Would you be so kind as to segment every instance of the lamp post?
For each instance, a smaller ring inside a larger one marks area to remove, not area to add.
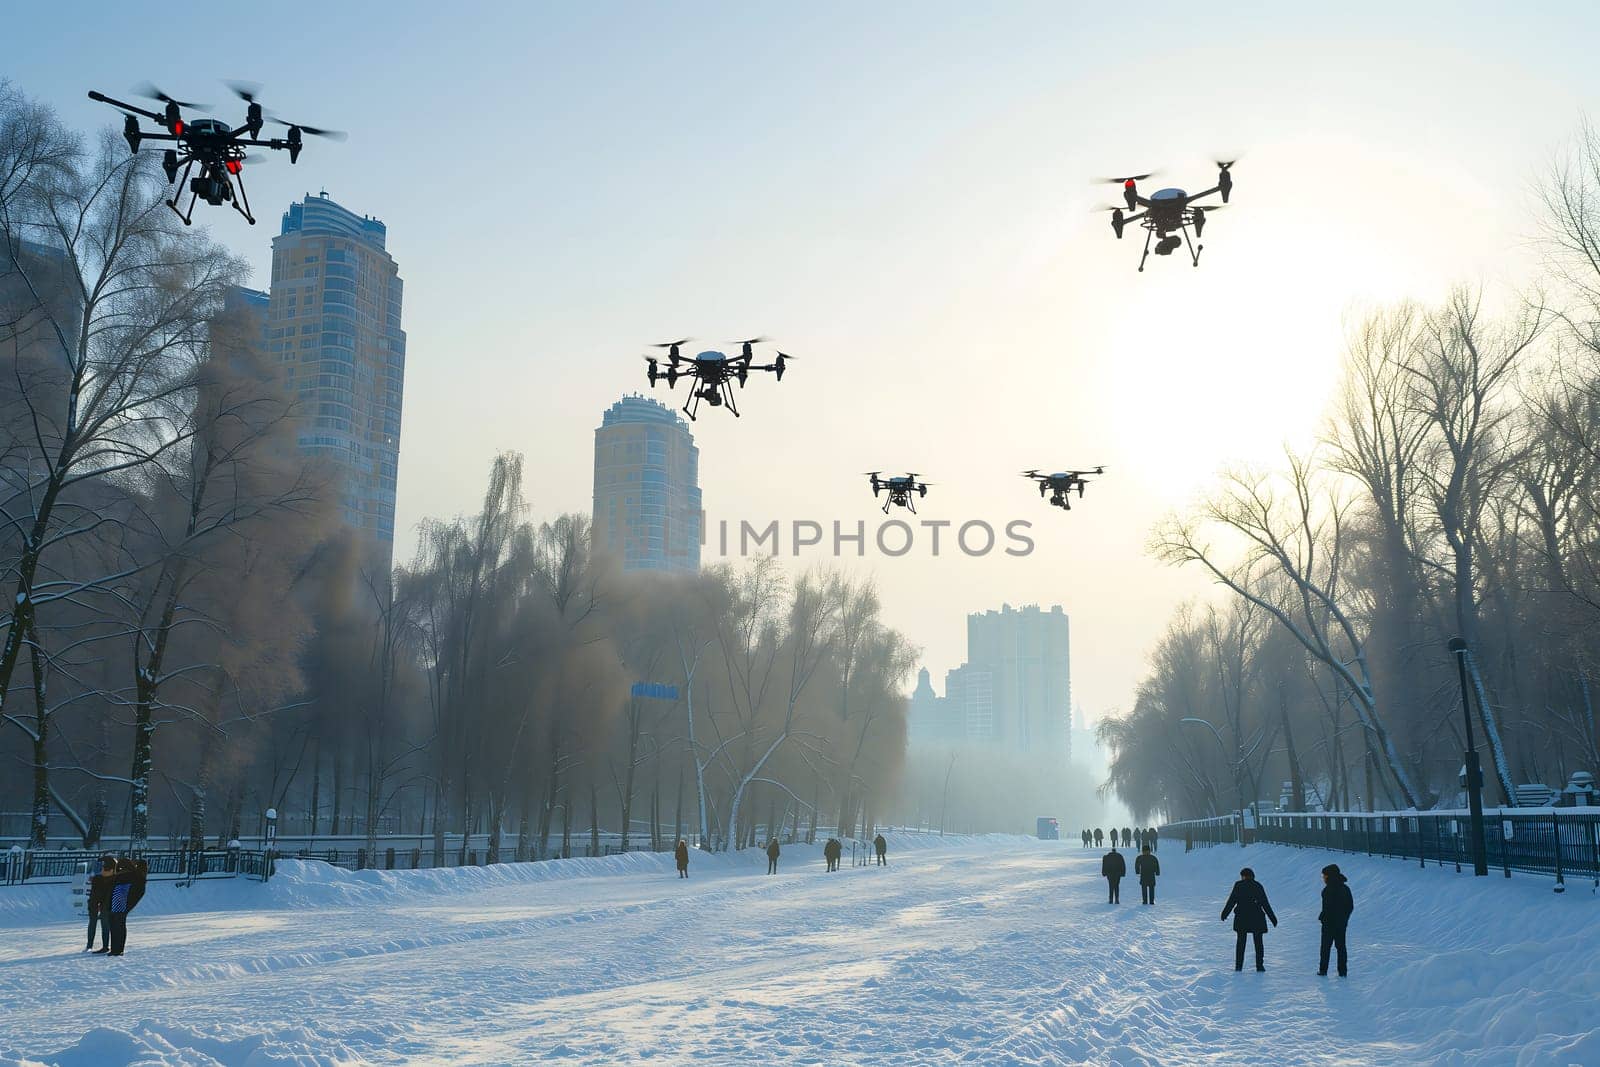
[[[1471,717],[1466,666],[1467,644],[1461,637],[1454,637],[1448,643],[1448,648],[1456,656],[1462,697],[1466,747],[1464,762],[1470,815],[1469,830],[1472,840],[1474,876],[1488,876],[1487,857],[1483,815],[1482,790],[1483,781],[1479,755],[1475,747]]]

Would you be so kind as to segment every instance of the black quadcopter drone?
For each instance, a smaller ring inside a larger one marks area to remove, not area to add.
[[[1067,510],[1071,510],[1069,493],[1075,488],[1079,497],[1083,496],[1088,477],[1103,475],[1105,470],[1103,465],[1090,470],[1076,470],[1043,474],[1033,469],[1022,472],[1022,476],[1038,482],[1041,497],[1049,495],[1049,503]]]
[[[684,406],[685,415],[693,422],[702,399],[714,407],[725,407],[736,417],[740,416],[734,397],[733,386],[735,380],[742,389],[752,371],[771,371],[780,382],[788,362],[795,358],[779,351],[771,364],[755,364],[752,346],[765,342],[767,338],[759,337],[741,342],[733,342],[741,347],[740,355],[730,357],[719,351],[704,351],[693,357],[686,357],[681,354],[681,346],[688,343],[688,339],[655,345],[668,350],[666,369],[662,369],[658,357],[646,356],[647,376],[652,387],[660,380],[665,379],[670,389],[680,377],[692,378],[694,383]]]
[[[916,514],[915,500],[917,496],[925,497],[930,483],[918,481],[915,472],[880,480],[878,471],[867,472],[875,497],[887,489],[888,495],[883,504],[883,512],[887,514],[891,506],[897,505],[907,508],[911,513]]]
[[[1119,240],[1126,225],[1137,221],[1148,231],[1138,270],[1143,273],[1151,247],[1151,236],[1159,238],[1154,250],[1158,256],[1167,256],[1187,243],[1193,266],[1197,266],[1204,246],[1195,244],[1202,236],[1208,212],[1218,210],[1221,205],[1199,206],[1194,201],[1218,192],[1224,205],[1228,203],[1233,183],[1230,171],[1234,161],[1218,162],[1219,172],[1216,186],[1191,195],[1179,188],[1161,188],[1147,198],[1138,193],[1137,183],[1153,175],[1145,174],[1103,180],[1108,183],[1122,185],[1127,215],[1121,207],[1104,208],[1112,212],[1112,227]],[[1193,241],[1189,232],[1192,225]]]
[[[230,203],[252,226],[256,221],[250,210],[242,175],[247,146],[289,151],[291,165],[296,162],[303,146],[303,134],[342,140],[344,133],[266,118],[256,97],[259,87],[233,82],[229,86],[247,105],[245,123],[235,129],[215,118],[184,119],[180,109],[207,106],[177,100],[151,85],[140,93],[165,104],[162,112],[149,111],[90,90],[87,96],[125,111],[124,136],[135,154],[144,140],[173,141],[177,147],[165,150],[161,164],[173,191],[166,203],[189,226],[197,199],[215,206]],[[286,138],[261,139],[260,133],[268,120],[288,127]],[[164,132],[148,132],[140,128],[139,116],[158,122]],[[177,201],[186,187],[191,195],[187,210],[179,209]],[[190,173],[197,164],[201,171],[191,179]]]

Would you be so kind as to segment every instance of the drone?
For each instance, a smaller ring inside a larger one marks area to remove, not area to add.
[[[915,473],[883,479],[879,478],[880,471],[867,472],[875,498],[885,489],[889,494],[884,502],[882,510],[886,515],[892,505],[897,505],[907,508],[911,513],[916,514],[915,500],[917,496],[925,497],[930,483],[918,481]]]
[[[1033,469],[1022,472],[1022,476],[1038,482],[1041,497],[1050,496],[1049,504],[1071,511],[1070,496],[1071,489],[1076,488],[1079,499],[1083,496],[1088,477],[1103,475],[1105,470],[1103,465],[1090,470],[1076,470],[1043,474]]]
[[[735,380],[742,389],[750,373],[756,371],[771,371],[780,382],[789,361],[797,358],[778,351],[770,364],[754,364],[753,346],[768,341],[763,337],[730,343],[740,346],[740,355],[730,357],[719,351],[704,351],[692,357],[682,356],[681,348],[689,339],[659,344],[652,347],[667,349],[666,368],[662,369],[659,357],[646,356],[648,379],[652,387],[660,380],[665,379],[670,390],[681,376],[694,381],[684,407],[685,414],[692,422],[702,400],[714,407],[725,407],[736,417],[741,416],[734,399],[733,384]]]
[[[1138,270],[1143,273],[1150,252],[1152,236],[1159,238],[1153,251],[1159,256],[1167,256],[1186,244],[1194,266],[1198,265],[1203,246],[1195,243],[1202,237],[1208,212],[1218,210],[1221,205],[1199,206],[1194,201],[1218,192],[1224,205],[1228,203],[1232,187],[1231,167],[1235,161],[1219,162],[1217,185],[1192,195],[1179,188],[1161,188],[1147,198],[1139,194],[1137,183],[1152,176],[1148,173],[1104,180],[1108,183],[1122,185],[1126,209],[1118,207],[1104,208],[1112,212],[1112,227],[1118,239],[1122,238],[1125,225],[1138,222],[1148,231]],[[1193,239],[1189,236],[1192,225]]]
[[[232,82],[229,88],[247,104],[245,123],[235,128],[216,118],[184,119],[181,109],[208,106],[176,100],[152,85],[138,92],[165,105],[161,113],[138,107],[91,90],[88,97],[125,111],[124,134],[132,152],[137,153],[143,141],[172,141],[176,146],[163,152],[162,168],[173,191],[165,203],[189,226],[198,199],[216,207],[229,202],[250,224],[254,225],[242,174],[248,146],[288,151],[291,164],[295,163],[303,147],[304,134],[342,140],[343,132],[266,118],[256,95],[260,87]],[[268,120],[288,127],[284,138],[260,138],[263,127]],[[156,122],[163,132],[141,130],[140,116]],[[181,210],[177,202],[185,189],[191,194],[187,208]],[[198,164],[199,176],[189,177]]]

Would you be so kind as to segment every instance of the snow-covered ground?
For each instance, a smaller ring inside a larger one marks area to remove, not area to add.
[[[459,1063],[972,1064],[1600,1064],[1600,901],[1586,884],[1557,897],[1548,878],[1482,879],[1407,863],[1264,846],[1215,848],[1188,854],[1166,842],[1158,906],[1142,907],[1130,881],[1117,908],[1105,904],[1096,851],[1017,838],[894,839],[888,867],[824,872],[818,849],[786,848],[779,876],[766,877],[764,856],[693,857],[692,879],[677,880],[668,857],[642,855],[452,871],[354,874],[286,861],[272,883],[220,882],[185,890],[158,883],[131,920],[128,954],[120,960],[81,955],[83,929],[68,919],[63,886],[0,889],[0,1065]],[[1283,924],[1267,937],[1268,972],[1232,971],[1232,930],[1217,915],[1239,865],[1256,868]],[[1356,898],[1350,979],[1315,977],[1319,868],[1332,858],[1347,870]]]

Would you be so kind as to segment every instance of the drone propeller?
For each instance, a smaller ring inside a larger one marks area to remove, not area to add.
[[[262,87],[259,83],[239,81],[225,81],[224,84],[237,96],[248,103],[255,103]]]
[[[740,341],[730,341],[729,344],[732,345],[742,346],[763,343],[771,339],[766,336],[760,336],[751,339]]]
[[[1237,158],[1224,162],[1218,160],[1216,164],[1221,171],[1228,171],[1237,162]]]
[[[690,342],[693,338],[685,338],[673,342],[653,344],[651,347],[655,347],[665,349],[669,349],[679,347]]]
[[[1111,184],[1116,185],[1124,185],[1130,181],[1136,182],[1145,180],[1162,172],[1158,171],[1121,177],[1093,179],[1095,183]]]
[[[319,128],[302,124],[288,122],[274,117],[270,121],[290,128],[292,137],[293,131],[297,130],[304,134],[322,137],[337,141],[342,141],[348,138],[347,132],[336,130]]]
[[[134,90],[138,95],[157,100],[163,103],[186,108],[207,108],[211,105],[178,100],[170,96],[151,83],[145,82]]]
[[[1036,469],[1031,469],[1021,472],[1021,476],[1029,478],[1036,478],[1040,477],[1039,471]]]

